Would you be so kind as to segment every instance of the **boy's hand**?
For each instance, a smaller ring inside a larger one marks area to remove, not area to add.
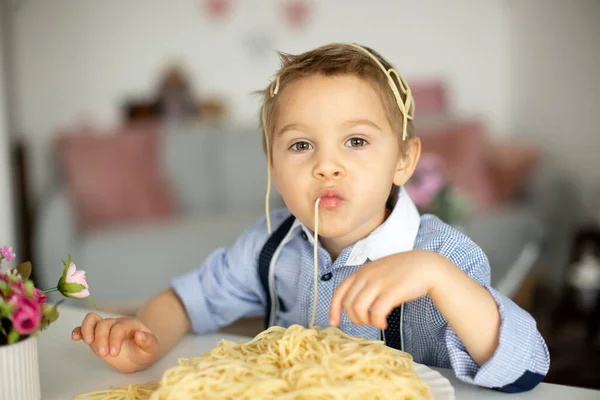
[[[432,252],[418,250],[394,254],[369,263],[363,266],[357,271],[345,279],[335,291],[331,302],[330,313],[330,326],[338,326],[341,320],[342,307],[352,322],[358,325],[371,325],[379,329],[387,329],[387,316],[395,308],[401,304],[429,294],[435,283],[435,271],[437,264]]]
[[[72,333],[72,340],[77,341],[83,339],[97,356],[101,358],[108,364],[122,372],[133,372],[146,368],[155,361],[159,353],[159,345],[157,337],[138,319],[130,317],[114,319],[110,318],[104,319],[94,313],[88,313],[84,319],[81,326],[75,328]]]

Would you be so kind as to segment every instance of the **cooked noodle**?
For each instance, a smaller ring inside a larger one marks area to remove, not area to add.
[[[412,357],[407,353],[387,347],[383,342],[346,335],[336,327],[323,328],[314,326],[317,300],[317,284],[315,281],[312,317],[309,329],[296,324],[288,328],[273,326],[257,335],[253,340],[243,344],[222,339],[213,350],[203,356],[179,360],[179,365],[166,371],[161,380],[140,385],[132,384],[125,388],[104,390],[76,396],[74,400],[108,400],[227,399],[382,399],[430,399],[429,389],[414,372]],[[318,199],[315,203],[315,233],[314,248],[316,253],[318,234]],[[315,253],[314,274],[316,278],[318,268],[317,257]]]
[[[131,385],[127,388],[102,391],[77,396],[75,400],[109,400],[226,399],[430,399],[429,389],[414,372],[412,358],[408,354],[388,347],[379,341],[371,341],[346,335],[337,328],[330,327],[323,329],[317,327],[306,329],[299,325],[294,325],[286,329],[275,326],[264,331],[248,342],[242,344],[222,339],[211,352],[199,357],[179,360],[179,365],[166,371],[161,380],[141,385]]]

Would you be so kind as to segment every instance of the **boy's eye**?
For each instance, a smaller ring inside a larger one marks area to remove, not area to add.
[[[351,147],[362,147],[366,146],[367,142],[365,139],[356,137],[358,138],[353,138],[349,139],[346,143],[346,146]]]
[[[307,142],[303,141],[295,143],[289,148],[297,152],[310,150],[312,149],[312,145]]]

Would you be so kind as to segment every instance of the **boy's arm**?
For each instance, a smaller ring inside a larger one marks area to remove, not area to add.
[[[189,318],[183,305],[173,289],[168,289],[151,298],[138,312],[137,318],[156,335],[159,345],[159,350],[158,359],[168,352],[191,330],[191,323]]]
[[[500,314],[496,303],[488,290],[479,284],[458,268],[446,258],[436,253],[430,253],[435,260],[431,264],[436,266],[433,270],[435,283],[429,295],[437,308],[460,339],[473,360],[480,366],[485,364],[492,356],[497,348],[500,324]]]
[[[214,331],[233,322],[242,317],[264,315],[265,311],[266,297],[259,278],[258,269],[258,259],[260,251],[268,238],[266,219],[263,217],[241,234],[232,246],[228,248],[219,248],[209,255],[201,266],[185,274],[172,279],[171,286],[179,299],[189,319],[192,331],[202,334]],[[291,214],[285,209],[272,211],[271,216],[272,221],[275,227]]]
[[[458,378],[467,382],[508,392],[518,392],[530,390],[543,380],[549,368],[549,352],[533,318],[509,299],[490,287],[490,270],[487,258],[481,249],[473,243],[466,243],[464,247],[451,253],[461,258],[456,260],[437,255],[440,267],[435,286],[430,295],[436,307],[448,323],[445,339],[451,364]]]

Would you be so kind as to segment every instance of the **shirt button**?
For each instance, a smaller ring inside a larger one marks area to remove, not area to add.
[[[332,273],[326,273],[321,276],[321,280],[324,281],[329,281],[332,277],[333,276]]]
[[[307,234],[303,231],[302,230],[301,235],[304,240],[308,240]]]

